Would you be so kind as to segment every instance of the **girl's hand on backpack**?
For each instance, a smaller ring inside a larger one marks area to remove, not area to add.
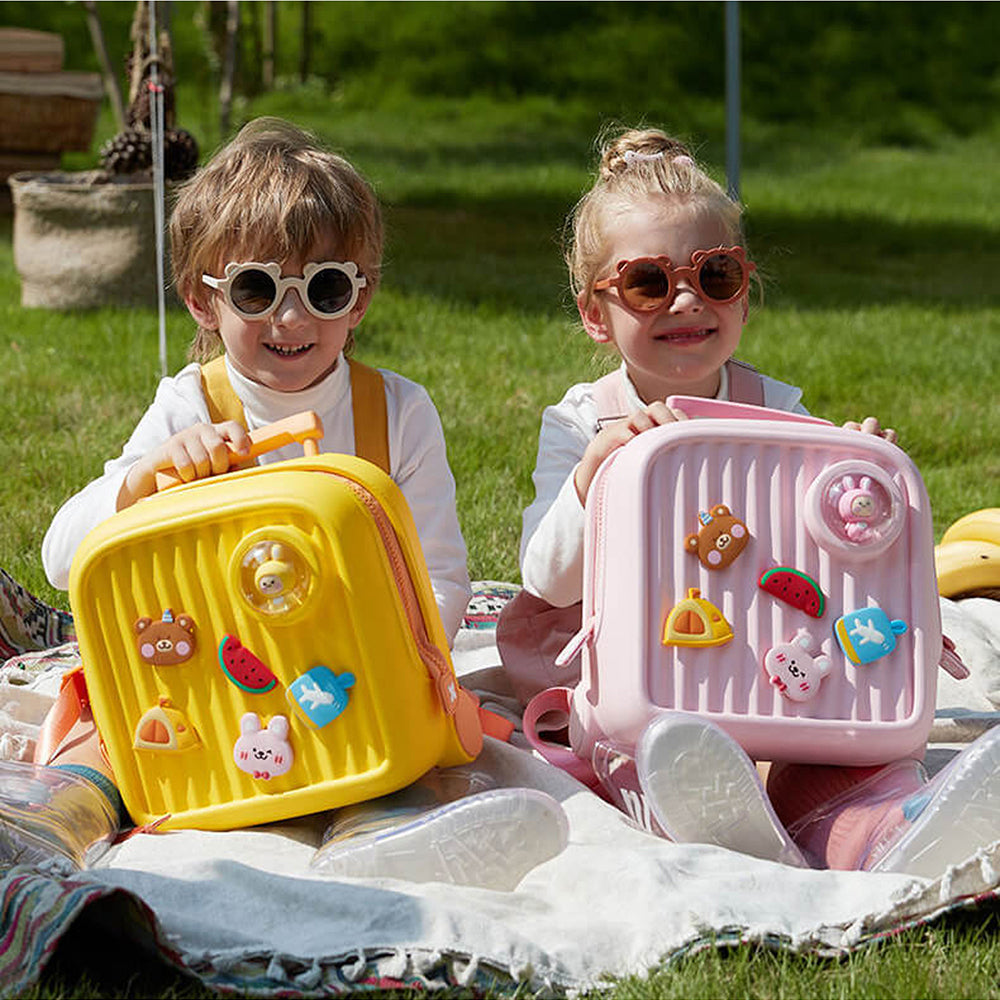
[[[874,434],[893,444],[897,443],[897,435],[895,430],[890,428],[882,429],[877,418],[873,417],[866,417],[861,423],[849,421],[842,426],[846,429],[859,431],[863,433]]]
[[[122,510],[140,499],[156,492],[156,471],[173,469],[182,481],[187,482],[228,471],[233,451],[238,456],[248,456],[251,442],[245,429],[237,421],[227,421],[217,424],[198,423],[182,430],[148,453],[131,467],[124,480],[117,499],[117,509]]]
[[[611,423],[600,431],[587,447],[574,475],[574,482],[580,502],[584,504],[592,481],[598,468],[607,456],[639,434],[654,427],[679,420],[687,419],[686,415],[669,407],[663,402],[657,401]]]

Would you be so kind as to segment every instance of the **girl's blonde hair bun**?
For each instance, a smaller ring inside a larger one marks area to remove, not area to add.
[[[666,166],[680,160],[684,166],[694,166],[694,158],[682,142],[667,135],[659,130],[648,129],[644,130],[628,130],[607,143],[602,150],[599,168],[599,179],[606,182],[611,180],[617,175],[647,165],[655,169],[656,165]]]
[[[679,204],[694,204],[703,210],[714,214],[722,221],[734,244],[741,242],[741,207],[698,164],[685,143],[656,128],[634,128],[602,133],[597,142],[600,153],[595,182],[577,204],[567,223],[565,255],[573,294],[589,301],[595,283],[615,263],[608,259],[608,232],[614,221],[633,206],[646,206],[652,200],[662,199]]]

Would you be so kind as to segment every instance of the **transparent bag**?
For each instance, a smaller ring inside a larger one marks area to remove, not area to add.
[[[119,832],[119,817],[108,799],[94,783],[70,770],[20,762],[0,761],[0,868],[21,865],[76,871],[90,866],[103,855]]]

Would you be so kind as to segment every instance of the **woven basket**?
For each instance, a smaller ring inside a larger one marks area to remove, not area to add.
[[[69,150],[85,151],[89,149],[104,89],[99,74],[70,72],[50,73],[20,73],[0,72],[0,148],[7,152],[18,151],[42,153]]]
[[[62,38],[58,34],[23,28],[0,28],[0,72],[32,72],[53,73],[61,71],[63,63],[65,46]]]
[[[111,179],[101,171],[73,173],[18,173],[9,178],[14,204],[13,254],[22,285],[22,305],[56,309],[91,308],[104,305],[155,306],[157,302],[153,186],[149,178],[119,177]]]

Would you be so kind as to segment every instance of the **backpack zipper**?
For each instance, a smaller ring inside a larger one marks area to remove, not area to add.
[[[603,578],[604,563],[603,526],[604,522],[607,464],[602,466],[591,486],[591,491],[596,490],[592,504],[594,527],[592,533],[595,540],[590,591],[593,600],[600,592],[599,581]],[[590,616],[584,621],[581,628],[569,641],[558,654],[554,662],[557,667],[566,665],[575,657],[585,643],[591,641],[597,629],[600,616],[600,609],[592,607]],[[600,545],[595,544],[600,539]]]
[[[419,602],[396,531],[381,504],[373,494],[356,481],[336,473],[330,473],[342,480],[364,505],[373,519],[382,541],[410,629],[422,661],[428,670],[446,715],[455,716],[459,698],[457,681],[443,653],[429,637]]]
[[[596,486],[597,491],[594,497],[592,518],[593,524],[592,532],[594,541],[593,550],[590,594],[592,605],[591,613],[592,633],[596,631],[597,623],[601,616],[601,609],[595,605],[602,591],[602,584],[606,561],[606,549],[604,528],[606,511],[606,501],[608,470],[614,458],[610,462],[605,463],[598,476]]]

